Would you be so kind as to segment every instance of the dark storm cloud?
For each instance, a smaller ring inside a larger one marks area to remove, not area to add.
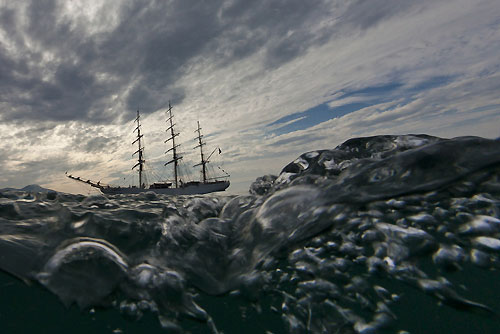
[[[264,55],[263,68],[268,69],[277,67],[301,55],[310,47],[326,42],[333,32],[329,25],[316,29],[309,29],[332,16],[328,1],[313,0],[247,1],[128,1],[118,9],[118,24],[110,30],[89,34],[84,26],[61,14],[60,2],[52,0],[35,0],[25,8],[0,8],[0,26],[13,47],[9,48],[0,45],[0,70],[1,116],[2,120],[63,121],[77,120],[95,123],[120,122],[122,113],[140,108],[146,112],[152,112],[167,105],[169,100],[177,104],[186,97],[185,88],[176,83],[189,70],[192,62],[199,57],[210,60],[222,67],[261,51]],[[125,107],[112,101],[113,94],[125,101]]]
[[[331,27],[329,27],[312,32],[311,27],[320,22],[331,19],[331,9],[328,1],[314,0],[307,1],[295,0],[261,1],[255,1],[235,0],[221,10],[221,19],[227,25],[220,37],[217,51],[226,61],[237,60],[255,53],[263,48],[265,53],[265,65],[268,69],[278,67],[300,55],[311,46],[326,42],[333,33]]]
[[[1,71],[2,78],[0,89],[2,93],[2,102],[1,116],[4,121],[19,120],[65,121],[72,120],[92,120],[96,122],[108,120],[112,113],[107,115],[96,111],[103,110],[103,99],[108,96],[110,92],[109,88],[95,82],[92,64],[84,64],[78,55],[80,48],[88,42],[83,38],[83,34],[77,30],[71,30],[67,22],[58,23],[55,13],[56,9],[54,1],[33,1],[26,12],[2,9],[2,21],[1,26],[8,36],[17,36],[10,32],[14,30],[20,37],[13,38],[14,51],[4,48],[0,49]],[[25,32],[21,31],[18,21],[22,21],[25,14],[29,23]],[[56,59],[43,63],[43,52],[49,52],[55,55]],[[45,81],[47,75],[52,78]]]
[[[131,109],[141,108],[148,112],[166,106],[171,99],[173,103],[179,103],[185,98],[184,88],[176,86],[176,82],[186,70],[185,66],[193,56],[198,55],[207,43],[218,34],[219,26],[214,8],[218,2],[196,2],[196,6],[189,1],[176,1],[174,2],[151,2],[147,8],[141,8],[137,3],[128,7],[122,12],[120,24],[103,47],[106,54],[110,54],[118,50],[122,51],[113,58],[125,57],[130,61],[122,63],[124,71],[134,70],[134,76],[138,81],[129,94],[127,100],[127,106]]]

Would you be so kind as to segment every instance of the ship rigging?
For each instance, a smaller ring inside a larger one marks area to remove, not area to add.
[[[157,193],[173,195],[183,195],[200,194],[223,191],[229,187],[230,183],[228,179],[230,175],[224,171],[225,175],[220,177],[208,177],[207,172],[207,166],[212,156],[217,150],[221,153],[220,148],[215,148],[210,155],[206,158],[203,149],[206,144],[203,140],[199,120],[196,128],[197,137],[194,139],[198,142],[194,149],[199,148],[201,161],[192,167],[201,166],[201,180],[184,182],[179,178],[179,161],[184,158],[179,154],[178,149],[180,145],[177,140],[180,133],[174,130],[175,124],[173,120],[172,107],[169,101],[166,120],[167,126],[166,133],[169,135],[163,143],[172,145],[165,152],[166,155],[172,153],[171,159],[164,163],[164,167],[173,164],[173,169],[174,179],[171,181],[160,181],[147,185],[144,176],[146,162],[144,152],[145,148],[141,126],[140,112],[138,110],[135,121],[136,125],[133,133],[137,132],[136,137],[132,144],[133,145],[137,144],[138,149],[131,156],[137,155],[137,162],[132,168],[132,170],[137,169],[139,178],[139,182],[137,186],[133,185],[125,187],[106,185],[87,179],[71,175],[66,173],[67,177],[76,181],[84,183],[98,189],[105,194],[132,194],[150,191]]]

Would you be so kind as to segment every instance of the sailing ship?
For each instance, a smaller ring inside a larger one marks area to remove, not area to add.
[[[145,170],[145,165],[143,135],[141,131],[140,114],[138,110],[136,120],[137,126],[133,131],[138,133],[136,138],[131,145],[138,144],[138,150],[134,152],[132,156],[137,154],[138,158],[137,162],[132,168],[132,170],[137,169],[139,176],[139,184],[126,187],[107,185],[87,179],[71,175],[66,173],[67,177],[76,181],[84,183],[98,189],[105,194],[136,194],[144,192],[152,192],[160,194],[175,195],[183,195],[204,194],[214,192],[223,191],[229,187],[230,183],[228,179],[230,175],[224,171],[225,175],[221,177],[209,177],[207,173],[207,166],[212,156],[217,150],[221,153],[220,148],[213,150],[211,154],[206,157],[203,149],[206,144],[203,140],[199,120],[196,128],[197,137],[195,138],[197,145],[194,149],[199,148],[200,152],[201,162],[192,167],[201,166],[201,180],[184,182],[179,176],[179,161],[183,159],[178,150],[180,144],[176,143],[176,138],[180,133],[174,131],[174,125],[172,111],[172,107],[169,102],[166,133],[169,133],[169,137],[165,140],[165,144],[171,142],[172,146],[164,154],[172,152],[172,159],[166,162],[163,166],[173,165],[174,179],[170,181],[161,181],[155,182],[150,185],[146,184],[144,176]]]

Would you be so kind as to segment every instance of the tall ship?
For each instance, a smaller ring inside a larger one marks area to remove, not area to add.
[[[226,175],[219,177],[209,177],[207,171],[207,167],[213,154],[218,150],[219,154],[221,153],[220,148],[216,148],[207,156],[204,150],[206,143],[204,142],[199,121],[197,123],[197,129],[194,131],[198,134],[195,139],[197,144],[193,149],[199,149],[200,155],[200,162],[192,167],[200,167],[201,171],[201,178],[198,182],[193,180],[189,181],[182,180],[179,174],[179,164],[183,157],[179,152],[180,144],[175,142],[180,133],[174,131],[174,125],[172,111],[172,107],[169,101],[169,107],[167,111],[167,127],[166,131],[169,135],[165,141],[171,147],[164,153],[172,156],[170,160],[164,163],[164,166],[173,166],[173,180],[163,181],[159,181],[149,184],[145,181],[145,167],[146,161],[144,157],[144,140],[141,131],[140,114],[138,110],[135,122],[137,126],[133,131],[138,133],[132,145],[138,144],[138,149],[134,152],[132,156],[137,155],[137,163],[131,168],[138,171],[138,185],[118,186],[109,185],[65,173],[67,177],[73,180],[84,183],[98,189],[105,194],[136,194],[144,192],[152,192],[160,194],[173,195],[187,195],[202,194],[223,191],[229,187],[230,183],[228,179],[230,175],[221,169]]]

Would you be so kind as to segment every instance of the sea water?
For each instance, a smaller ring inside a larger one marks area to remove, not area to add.
[[[213,333],[498,333],[500,329],[500,257],[500,141],[463,137],[448,140],[422,135],[403,136],[381,136],[352,139],[334,149],[308,152],[286,166],[278,176],[269,175],[258,178],[245,196],[208,195],[167,197],[150,192],[137,195],[91,196],[2,190],[0,195],[0,333]]]

